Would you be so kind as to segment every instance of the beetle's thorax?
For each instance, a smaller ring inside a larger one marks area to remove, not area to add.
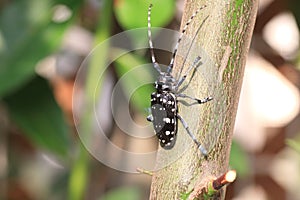
[[[162,72],[159,76],[157,81],[155,83],[155,87],[157,90],[158,91],[174,91],[175,89],[175,80],[173,76],[169,73],[165,72]]]

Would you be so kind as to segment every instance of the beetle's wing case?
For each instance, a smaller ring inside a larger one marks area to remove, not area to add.
[[[168,92],[158,93],[155,92],[151,94],[151,110],[153,118],[153,124],[155,132],[159,140],[161,146],[165,149],[170,149],[174,146],[176,141],[178,121],[176,116],[177,114],[177,105],[176,98],[174,94]]]

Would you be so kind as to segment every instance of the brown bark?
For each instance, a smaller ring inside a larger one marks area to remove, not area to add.
[[[197,8],[206,5],[207,7],[200,11],[186,31],[187,36],[191,38],[195,35],[197,36],[193,42],[202,49],[192,48],[190,53],[191,57],[201,55],[202,62],[194,77],[185,93],[191,96],[196,97],[204,98],[203,94],[210,94],[214,99],[208,103],[202,105],[186,106],[180,105],[179,112],[187,122],[191,130],[204,145],[209,152],[207,159],[200,155],[199,151],[187,134],[186,131],[179,122],[178,138],[174,150],[164,151],[158,151],[157,162],[160,166],[164,161],[170,157],[170,151],[176,154],[183,153],[181,156],[169,165],[155,172],[152,181],[150,199],[189,199],[182,196],[187,195],[190,199],[199,195],[200,200],[202,196],[201,191],[208,183],[212,179],[219,176],[228,170],[229,158],[232,135],[246,59],[249,48],[257,11],[258,0],[231,0],[199,1],[186,0],[185,5],[181,28],[182,29],[190,17]],[[182,59],[178,56],[175,61],[174,74],[178,74],[182,65],[184,58]],[[225,198],[223,192],[217,199]],[[196,34],[197,29],[203,24],[198,34]],[[181,45],[185,44],[184,39]]]

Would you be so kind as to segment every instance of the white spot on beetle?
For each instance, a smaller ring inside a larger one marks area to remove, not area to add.
[[[170,118],[164,118],[163,121],[167,122],[165,123],[170,123],[171,119],[170,121]]]

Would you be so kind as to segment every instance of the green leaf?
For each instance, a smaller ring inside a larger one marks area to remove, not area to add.
[[[159,26],[159,27],[167,25],[172,19],[174,14],[175,4],[175,0],[152,0],[154,1],[146,0],[116,0],[114,6],[114,10],[118,21],[123,28],[128,29],[138,28],[143,27],[147,27],[147,22],[148,8],[151,2],[153,6],[151,14],[151,22],[153,26]]]
[[[118,188],[108,192],[104,197],[100,198],[100,200],[121,200],[119,199],[126,200],[139,200],[141,199],[141,195],[138,189],[133,187],[121,187],[123,188]]]
[[[249,162],[247,158],[247,156],[244,150],[234,141],[233,142],[231,147],[230,162],[230,166],[231,168],[236,170],[239,176],[243,177],[247,176],[250,170],[249,169]]]
[[[163,27],[167,25],[172,19],[174,15],[175,7],[175,0],[151,0],[153,1],[147,0],[117,0],[114,4],[114,9],[117,20],[122,27],[126,30],[132,29],[136,28],[147,27],[148,17],[147,18],[148,12],[148,8],[151,2],[153,5],[151,15],[151,23],[152,27]],[[145,35],[133,34],[139,32],[133,32],[130,36],[134,44],[143,44],[148,41],[147,32],[145,32]],[[155,34],[156,33],[152,33],[154,38]]]
[[[180,195],[180,199],[183,200],[187,200],[192,192],[194,191],[192,190],[186,193],[181,193]]]
[[[12,119],[17,125],[32,142],[46,150],[50,151],[62,156],[68,155],[67,154],[69,146],[68,128],[65,122],[63,114],[53,97],[52,92],[46,81],[41,78],[36,78],[18,92],[4,99],[4,100],[8,107]]]
[[[14,1],[3,8],[0,17],[0,65],[0,97],[3,97],[11,93],[19,88],[33,77],[35,73],[35,66],[40,60],[57,50],[60,44],[65,31],[70,25],[69,21],[62,23],[57,23],[52,21],[52,17],[54,8],[54,1],[48,0],[20,0],[18,1]],[[71,12],[81,2],[78,0],[71,9]]]

